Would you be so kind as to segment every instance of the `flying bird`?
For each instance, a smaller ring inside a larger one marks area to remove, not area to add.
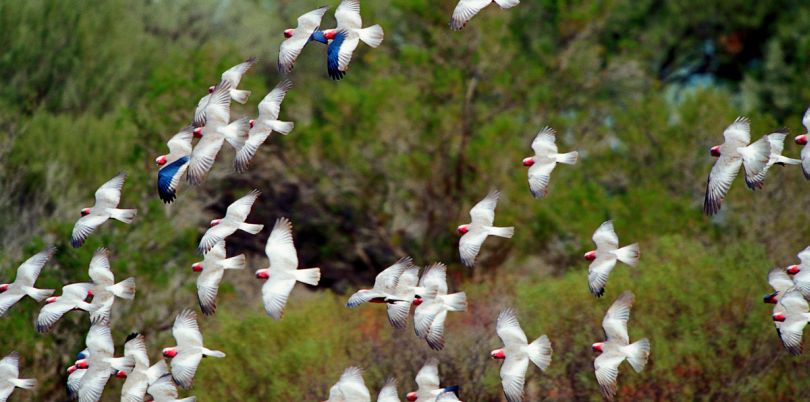
[[[266,140],[272,132],[277,132],[283,135],[289,134],[294,127],[294,123],[282,121],[278,120],[281,105],[287,93],[292,88],[293,82],[285,78],[272,89],[258,105],[259,114],[256,120],[250,120],[250,129],[248,134],[248,138],[243,146],[237,152],[234,162],[234,168],[239,173],[244,173],[248,169],[250,162],[255,155],[259,148]]]
[[[96,228],[111,218],[122,222],[128,224],[132,223],[137,213],[137,209],[121,209],[117,208],[121,197],[121,191],[125,181],[127,174],[122,172],[101,186],[95,193],[95,205],[91,208],[83,208],[81,211],[81,217],[74,226],[72,233],[71,245],[75,248],[82,246],[88,236],[94,232]]]
[[[806,300],[802,294],[796,289],[789,289],[784,294],[775,307],[772,317],[779,336],[785,349],[793,355],[800,355],[803,349],[802,342],[803,331],[805,327],[810,319],[810,309]]]
[[[756,184],[756,188],[762,188],[767,173],[773,164],[782,166],[789,165],[797,165],[802,163],[801,160],[789,158],[782,155],[785,138],[788,132],[786,128],[782,128],[773,133],[766,135],[766,137],[770,145],[770,155],[767,163],[760,173],[756,175],[752,181]]]
[[[500,373],[504,394],[509,402],[522,402],[524,393],[525,375],[530,361],[544,372],[551,362],[552,350],[549,338],[545,334],[529,344],[526,336],[519,324],[515,310],[506,309],[499,314],[497,322],[497,333],[505,347],[493,351],[489,354],[494,359],[504,360]]]
[[[323,31],[323,38],[330,41],[327,52],[327,64],[329,76],[334,80],[341,80],[346,74],[354,52],[361,41],[373,48],[377,48],[382,42],[384,38],[384,31],[378,24],[362,29],[362,20],[360,12],[360,0],[342,0],[335,13],[337,24],[335,29]]]
[[[247,140],[250,128],[249,119],[243,118],[230,122],[230,84],[226,81],[221,81],[211,94],[206,106],[201,109],[195,117],[193,135],[202,137],[193,149],[190,155],[186,175],[188,184],[197,185],[203,182],[206,176],[213,166],[217,156],[226,140],[237,151],[242,148]]]
[[[777,304],[781,296],[789,289],[794,288],[794,282],[785,269],[779,268],[774,268],[768,272],[768,283],[775,291],[763,297],[763,303],[773,304]]]
[[[347,303],[347,307],[353,308],[365,303],[373,303],[392,304],[401,302],[410,305],[410,300],[399,299],[395,294],[399,279],[405,271],[413,266],[412,258],[408,257],[403,257],[377,275],[372,289],[361,289],[351,296]]]
[[[30,390],[35,388],[37,384],[36,379],[25,379],[19,378],[19,354],[15,351],[13,351],[0,360],[0,402],[5,402],[11,395],[15,388]]]
[[[477,203],[470,211],[471,223],[458,226],[457,230],[462,236],[459,243],[459,250],[462,263],[468,267],[472,267],[483,243],[489,235],[507,238],[511,238],[514,233],[514,227],[496,227],[492,226],[494,222],[494,212],[501,192],[493,190],[482,200]]]
[[[744,117],[738,117],[723,133],[725,141],[722,145],[715,146],[710,149],[711,156],[718,158],[709,174],[704,204],[704,212],[708,215],[713,215],[719,212],[722,203],[729,189],[741,166],[745,169],[746,184],[751,190],[761,186],[761,181],[758,177],[770,160],[770,142],[766,136],[749,145],[750,139],[750,121]]]
[[[159,167],[157,182],[157,188],[159,196],[164,203],[170,203],[174,201],[179,184],[185,175],[188,167],[188,163],[192,152],[193,126],[187,126],[171,138],[168,142],[169,153],[156,158],[155,162]]]
[[[147,393],[152,396],[154,402],[196,402],[196,397],[190,397],[178,399],[178,392],[175,384],[170,374],[167,373],[159,378],[149,385]]]
[[[220,219],[215,219],[210,222],[210,227],[206,232],[199,243],[198,250],[201,254],[206,254],[218,243],[224,240],[238,229],[254,235],[258,233],[263,229],[264,225],[260,224],[250,224],[245,222],[255,201],[260,194],[258,190],[254,189],[246,195],[230,204],[226,211],[225,217]]]
[[[137,333],[132,333],[127,338],[124,345],[124,357],[131,359],[134,365],[133,369],[127,376],[121,391],[121,400],[124,402],[143,402],[145,397],[149,382],[149,376],[150,364],[145,341],[144,335]]]
[[[802,123],[805,128],[806,133],[795,137],[795,143],[799,145],[803,145],[803,147],[800,155],[802,163],[802,168],[804,175],[807,180],[810,180],[810,147],[807,146],[808,142],[808,135],[810,135],[810,108],[808,108],[803,116]]]
[[[453,13],[450,24],[450,28],[455,31],[459,31],[466,26],[471,19],[483,9],[493,3],[495,3],[503,9],[509,9],[519,4],[521,0],[460,0]]]
[[[53,296],[46,299],[46,303],[41,309],[36,322],[36,328],[39,333],[43,333],[48,332],[59,319],[65,314],[74,310],[81,310],[89,313],[94,307],[85,300],[92,295],[93,283],[78,283],[63,286],[61,296]]]
[[[345,370],[336,384],[331,387],[329,399],[325,402],[371,402],[371,398],[362,376],[362,369],[355,367],[350,367]]]
[[[293,69],[296,61],[303,49],[312,39],[313,34],[317,31],[320,26],[322,19],[328,8],[324,6],[303,15],[298,18],[298,26],[294,29],[286,29],[284,32],[285,40],[280,46],[278,62],[278,71],[283,74],[289,74]]]
[[[190,388],[198,366],[203,357],[211,357],[222,358],[226,356],[222,351],[211,350],[204,347],[202,336],[196,320],[196,315],[191,309],[185,309],[177,316],[172,329],[172,334],[176,341],[177,346],[164,348],[162,352],[165,357],[172,359],[171,364],[171,374],[175,382],[184,389]]]
[[[39,275],[42,268],[52,256],[56,249],[53,247],[48,247],[33,256],[29,258],[18,267],[15,282],[0,284],[0,317],[4,316],[8,310],[25,296],[29,296],[39,303],[54,293],[54,289],[41,289],[35,288],[35,283]]]
[[[590,262],[588,278],[590,293],[597,297],[601,297],[604,293],[607,280],[610,273],[613,269],[618,261],[620,261],[631,266],[635,266],[638,262],[640,255],[639,247],[637,242],[619,249],[619,239],[614,229],[612,221],[608,220],[600,225],[600,226],[594,233],[592,239],[597,248],[586,253],[583,257]]]
[[[266,244],[265,252],[269,260],[269,268],[260,269],[256,271],[256,278],[267,280],[262,287],[262,297],[264,306],[268,315],[277,320],[281,318],[289,296],[296,282],[301,282],[313,286],[317,286],[320,280],[321,274],[319,268],[298,269],[298,259],[292,236],[292,224],[288,219],[283,217],[276,220],[275,224]]]
[[[192,271],[201,273],[196,280],[198,300],[202,311],[205,315],[213,315],[216,311],[216,298],[219,286],[225,270],[232,270],[245,269],[245,255],[241,254],[237,256],[226,258],[226,254],[225,241],[220,241],[206,254],[202,262],[197,262],[192,265]]]
[[[377,402],[401,402],[398,395],[397,386],[397,381],[394,377],[389,377],[386,381],[384,385],[380,391],[377,398]]]
[[[607,400],[612,400],[617,390],[617,379],[619,372],[619,365],[626,359],[635,371],[639,373],[643,370],[648,360],[650,352],[650,341],[645,338],[630,344],[627,329],[627,323],[630,317],[630,310],[634,302],[634,295],[627,290],[612,304],[604,318],[602,324],[606,337],[606,341],[592,344],[592,349],[600,354],[594,361],[594,366],[596,377],[603,395]]]
[[[232,100],[241,104],[245,104],[252,92],[248,90],[238,90],[237,88],[242,78],[253,66],[256,62],[256,57],[250,57],[242,63],[232,67],[224,72],[221,76],[221,82],[225,81],[229,83],[230,89],[229,93]],[[209,93],[213,93],[216,86],[211,86],[209,89]]]
[[[103,320],[93,324],[88,332],[86,339],[86,345],[89,353],[87,357],[76,362],[75,367],[88,370],[82,376],[78,386],[78,402],[92,402],[99,401],[110,377],[125,378],[135,365],[132,357],[122,357],[114,358],[114,345],[108,321]]]
[[[109,255],[109,250],[102,248],[98,248],[94,254],[89,265],[89,275],[94,284],[91,293],[92,297],[90,314],[91,322],[108,321],[111,315],[111,310],[116,297],[128,300],[133,300],[136,288],[134,276],[115,284],[115,278],[110,266]]]
[[[574,165],[578,159],[578,152],[575,151],[563,154],[558,153],[558,149],[556,143],[555,130],[545,126],[536,136],[531,145],[531,146],[536,155],[524,158],[522,162],[524,166],[529,166],[528,179],[530,191],[535,198],[540,198],[546,195],[550,179],[551,173],[558,163]]]
[[[446,266],[441,263],[435,263],[425,269],[419,283],[413,303],[417,306],[414,312],[414,328],[417,336],[426,340],[429,346],[435,350],[442,350],[445,344],[444,325],[448,312],[454,312],[467,311],[467,301],[465,292],[449,294],[446,279]]]
[[[458,393],[459,386],[443,387],[440,386],[440,382],[438,366],[439,361],[435,358],[429,358],[418,372],[415,380],[418,390],[407,393],[406,398],[408,402],[430,402],[435,401],[437,397],[445,393]]]

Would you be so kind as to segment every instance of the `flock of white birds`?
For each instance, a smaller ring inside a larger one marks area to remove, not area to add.
[[[23,262],[13,283],[0,285],[0,317],[25,296],[44,303],[36,322],[36,331],[46,333],[69,311],[86,311],[92,323],[86,337],[86,347],[68,369],[68,395],[82,402],[99,401],[110,377],[126,378],[122,388],[122,401],[178,401],[177,385],[188,390],[203,357],[223,358],[225,353],[205,348],[195,312],[187,308],[177,315],[172,331],[177,346],[162,349],[163,358],[151,365],[143,334],[132,334],[125,340],[123,356],[116,357],[110,326],[115,298],[131,300],[135,297],[135,278],[116,282],[110,267],[109,250],[97,249],[88,268],[89,282],[65,285],[60,296],[51,296],[55,290],[35,288],[37,276],[56,249],[51,246]],[[204,181],[225,142],[235,148],[234,171],[242,173],[272,132],[288,135],[295,124],[279,120],[281,105],[293,82],[285,78],[260,102],[256,119],[231,119],[230,102],[246,103],[252,92],[237,87],[256,60],[251,58],[223,73],[220,80],[198,103],[191,123],[168,141],[169,153],[154,160],[159,167],[157,186],[161,200],[172,203],[182,182],[197,186]],[[372,288],[359,290],[348,299],[348,308],[365,303],[385,303],[390,324],[397,329],[405,329],[413,307],[414,333],[436,351],[445,348],[445,323],[448,312],[466,312],[467,298],[464,292],[449,293],[446,265],[437,262],[421,270],[406,256],[378,274]],[[760,188],[771,165],[800,164],[810,180],[810,150],[803,148],[800,160],[781,156],[786,131],[781,130],[750,144],[749,120],[739,117],[724,131],[725,143],[710,150],[718,159],[709,176],[704,206],[706,214],[716,214],[740,167],[744,167],[746,184],[752,189]],[[338,80],[346,74],[351,57],[361,41],[375,48],[383,42],[383,29],[377,25],[363,29],[359,0],[342,0],[336,11],[337,28],[320,31],[321,20],[329,7],[322,7],[299,17],[297,28],[285,30],[278,61],[279,73],[289,74],[305,46],[311,41],[326,43],[328,76]],[[261,192],[254,190],[231,204],[223,218],[213,220],[198,245],[204,261],[194,263],[200,310],[207,316],[215,314],[218,288],[226,270],[246,270],[245,255],[227,257],[225,239],[238,230],[256,235],[265,225],[245,222]],[[614,398],[620,365],[625,359],[636,372],[642,372],[650,355],[650,342],[646,338],[631,343],[626,329],[635,295],[626,290],[613,302],[602,322],[606,340],[593,344],[595,377],[606,399]],[[276,220],[265,247],[270,267],[257,270],[255,276],[265,281],[262,287],[263,303],[269,317],[281,320],[289,296],[297,282],[317,287],[321,276],[319,268],[300,269],[290,221],[283,217]],[[775,291],[763,301],[775,304],[773,319],[786,349],[795,355],[801,352],[802,329],[810,320],[810,246],[798,255],[803,264],[771,270],[767,278]],[[525,375],[531,362],[543,371],[551,364],[552,346],[546,335],[529,342],[513,309],[507,307],[497,318],[496,332],[505,346],[489,353],[493,359],[503,360],[500,373],[505,398],[511,402],[524,400]],[[641,256],[637,243],[621,247],[611,221],[605,222],[592,234],[596,249],[583,255],[589,262],[588,285],[593,296],[603,297],[609,274],[619,261],[634,267]],[[94,207],[84,208],[72,231],[72,247],[80,247],[97,228],[111,218],[129,224],[136,218],[137,210],[118,208],[127,174],[120,173],[96,190]],[[500,193],[493,190],[470,210],[471,223],[458,226],[460,261],[471,267],[488,236],[512,238],[514,227],[494,227],[494,214]],[[536,198],[546,195],[551,173],[558,163],[573,165],[577,162],[578,152],[558,153],[554,129],[546,127],[537,134],[531,145],[534,155],[524,159],[531,194]],[[430,358],[416,375],[417,390],[406,394],[407,401],[459,401],[460,386],[441,386],[437,358]],[[371,402],[360,368],[348,367],[331,389],[328,402]],[[19,378],[19,355],[14,351],[0,360],[0,402],[6,401],[15,387],[32,389],[37,380]],[[453,30],[461,30],[474,15],[493,2],[505,9],[517,5],[519,0],[460,0],[449,24]],[[400,402],[396,379],[389,377],[376,399],[381,402]],[[795,137],[796,144],[808,143],[806,134]],[[810,108],[802,120],[810,131]],[[195,396],[179,400],[194,401]]]

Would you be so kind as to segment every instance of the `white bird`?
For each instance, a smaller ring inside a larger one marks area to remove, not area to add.
[[[384,38],[384,31],[378,24],[362,29],[362,18],[360,12],[360,0],[342,0],[335,13],[337,25],[335,29],[323,31],[324,39],[331,42],[328,47],[327,56],[328,73],[331,78],[337,80],[342,79],[347,71],[355,50],[361,41],[373,48],[377,48],[382,42]]]
[[[154,402],[193,402],[197,400],[194,396],[181,399],[178,399],[178,392],[174,382],[170,374],[165,374],[149,385],[147,393],[152,396]]]
[[[37,379],[23,379],[19,378],[19,354],[15,351],[13,351],[0,360],[0,402],[6,402],[14,390],[14,388],[20,388],[30,390],[36,387],[37,383]]]
[[[777,304],[782,295],[789,289],[794,287],[794,280],[790,277],[785,269],[779,268],[772,268],[768,274],[768,284],[775,290],[763,298],[764,303],[773,304]]]
[[[256,57],[250,57],[242,63],[232,67],[224,72],[221,76],[221,81],[227,81],[231,88],[229,92],[232,100],[241,104],[245,104],[252,92],[248,90],[238,90],[237,88],[242,78],[253,66],[256,62]],[[216,86],[211,86],[209,89],[209,93],[213,93]]]
[[[356,367],[350,367],[345,370],[336,384],[331,387],[329,399],[325,402],[371,402],[370,394],[364,382],[361,369]]]
[[[159,196],[164,203],[171,203],[175,199],[179,184],[186,173],[190,156],[192,152],[193,126],[187,126],[171,138],[167,143],[170,153],[156,157],[155,162],[159,167],[157,182],[157,188]]]
[[[504,360],[500,373],[501,380],[505,396],[509,402],[519,402],[523,400],[524,391],[525,375],[530,361],[544,372],[551,362],[552,350],[549,338],[545,334],[529,344],[527,338],[518,321],[516,313],[513,309],[506,309],[499,314],[497,322],[497,333],[505,347],[490,352],[491,358]]]
[[[608,220],[600,225],[594,233],[592,239],[597,248],[586,253],[583,257],[590,262],[588,279],[590,292],[595,296],[600,297],[604,294],[606,282],[610,273],[613,269],[618,261],[620,261],[631,266],[635,266],[638,262],[640,257],[640,253],[638,244],[634,243],[625,247],[619,248],[619,239],[614,229],[612,221]]]
[[[281,318],[289,296],[296,282],[300,282],[316,287],[321,277],[320,268],[298,269],[298,259],[292,236],[292,224],[288,219],[282,217],[277,220],[266,244],[265,252],[269,260],[269,268],[260,269],[256,271],[256,278],[267,280],[262,287],[263,304],[268,315],[277,320]]]
[[[98,248],[94,254],[89,266],[89,276],[93,281],[94,285],[92,289],[91,314],[90,313],[91,322],[95,322],[110,319],[112,307],[116,297],[129,300],[133,299],[136,291],[135,278],[131,277],[117,283],[111,270],[109,258],[109,250],[102,248]]]
[[[381,272],[376,276],[374,285],[372,289],[361,289],[351,296],[347,303],[347,307],[353,308],[365,303],[384,303],[386,304],[403,303],[410,305],[411,300],[401,299],[395,295],[396,290],[399,279],[406,270],[414,266],[411,257],[403,257],[393,264]]]
[[[459,250],[462,263],[468,267],[472,267],[483,243],[489,235],[507,238],[511,238],[514,233],[514,227],[496,227],[492,226],[494,222],[494,213],[501,192],[493,190],[482,200],[477,203],[470,211],[471,223],[458,226],[457,230],[462,236],[459,243]]]
[[[254,235],[258,233],[263,229],[264,225],[260,224],[250,224],[245,222],[255,201],[260,194],[258,190],[254,189],[246,195],[230,204],[226,211],[225,218],[211,220],[210,227],[206,232],[199,243],[198,250],[201,254],[205,254],[211,250],[215,245],[229,236],[237,230],[241,230]]]
[[[0,284],[0,317],[4,316],[6,312],[26,295],[39,302],[43,301],[53,293],[55,289],[38,289],[34,287],[38,277],[42,268],[52,256],[56,249],[53,247],[49,247],[29,258],[18,267],[16,277],[13,283]]]
[[[786,128],[782,128],[773,133],[769,134],[765,136],[770,144],[770,155],[767,163],[760,173],[756,175],[752,181],[756,184],[755,188],[762,188],[767,173],[774,164],[782,166],[789,165],[797,165],[803,162],[800,160],[786,157],[782,155],[785,138],[788,132]]]
[[[86,238],[96,230],[96,228],[111,218],[127,224],[131,224],[137,214],[137,209],[121,209],[117,208],[121,197],[121,191],[125,181],[127,174],[122,172],[101,186],[95,193],[95,205],[91,208],[83,208],[81,211],[81,217],[73,227],[71,243],[74,248],[80,247],[85,242]]]
[[[197,289],[198,301],[202,311],[206,315],[213,315],[216,311],[216,298],[219,286],[225,270],[237,270],[246,268],[245,261],[245,255],[241,254],[237,256],[226,258],[225,241],[220,241],[204,256],[204,260],[193,264],[191,269],[195,272],[201,272],[196,281]]]
[[[454,10],[450,24],[450,28],[455,31],[458,31],[465,27],[470,20],[483,9],[493,3],[495,3],[503,9],[509,9],[519,4],[521,0],[460,0]]]
[[[149,384],[149,376],[150,364],[145,341],[144,335],[137,333],[132,333],[127,338],[124,347],[124,356],[131,359],[135,365],[132,370],[127,376],[121,391],[121,398],[122,402],[143,402],[146,394],[147,388]]]
[[[417,306],[414,312],[414,328],[417,336],[425,339],[430,347],[435,350],[442,350],[445,344],[444,325],[448,312],[454,312],[467,311],[467,301],[465,292],[449,294],[446,279],[446,266],[441,263],[435,263],[426,268],[420,280],[418,289],[413,303]]]
[[[412,265],[404,270],[400,276],[393,294],[395,298],[402,301],[387,304],[387,312],[390,324],[398,329],[404,329],[407,325],[408,318],[410,314],[411,305],[416,295],[416,291],[418,287],[419,277],[419,266]]]
[[[197,185],[203,182],[207,174],[212,168],[217,156],[226,140],[238,152],[248,138],[248,133],[250,128],[249,119],[243,118],[230,122],[230,84],[226,81],[222,81],[215,88],[206,104],[195,117],[195,123],[194,136],[203,136],[193,149],[191,153],[186,174],[188,183]]]
[[[711,155],[718,158],[709,175],[704,203],[704,212],[709,215],[714,215],[720,210],[722,202],[728,191],[741,166],[744,168],[746,185],[751,189],[761,186],[761,182],[757,177],[765,167],[770,159],[770,143],[766,135],[750,145],[750,124],[748,118],[738,117],[723,133],[725,141],[722,145],[715,146],[710,149]]]
[[[283,32],[286,39],[280,46],[278,64],[278,71],[283,74],[289,74],[293,69],[296,61],[303,49],[311,40],[313,33],[319,28],[322,19],[328,8],[324,6],[303,15],[298,18],[298,26],[294,29],[288,29]]]
[[[380,391],[377,398],[377,402],[401,402],[398,395],[397,386],[397,382],[396,378],[391,377],[386,380],[384,385]]]
[[[810,319],[810,309],[806,300],[802,294],[796,289],[788,289],[775,306],[772,317],[779,336],[785,349],[793,355],[800,355],[803,349],[802,342],[803,331],[805,327]]]
[[[445,393],[458,393],[459,386],[441,387],[438,368],[438,360],[430,357],[416,375],[415,380],[417,387],[416,391],[409,392],[406,396],[407,401],[412,402],[431,402],[435,401],[437,397]]]
[[[634,295],[627,290],[612,304],[603,320],[602,325],[607,339],[603,342],[594,343],[592,347],[595,352],[601,353],[594,361],[596,377],[603,395],[607,400],[612,400],[617,390],[617,379],[619,371],[619,365],[626,359],[635,371],[640,373],[644,368],[648,360],[650,352],[650,341],[645,338],[630,344],[627,329],[627,323],[630,317],[630,310],[634,302]]]
[[[184,389],[190,388],[198,366],[203,357],[211,357],[222,358],[226,356],[224,352],[208,349],[203,346],[203,339],[196,320],[196,315],[191,309],[185,309],[177,316],[172,329],[172,334],[176,341],[177,346],[164,348],[162,352],[165,357],[172,359],[171,364],[171,374],[175,382]]]
[[[76,362],[76,368],[87,368],[78,385],[78,396],[79,402],[92,402],[99,401],[110,376],[114,375],[118,378],[125,378],[135,365],[132,357],[122,357],[114,358],[114,345],[108,321],[103,320],[93,324],[88,332],[86,339],[86,345],[89,353],[86,358]]]
[[[522,162],[524,166],[529,166],[528,175],[529,188],[532,194],[536,199],[546,195],[550,179],[550,175],[557,163],[574,165],[578,159],[578,152],[575,151],[563,154],[558,153],[558,149],[556,143],[555,131],[551,128],[545,126],[536,136],[531,145],[535,155],[530,157],[524,158]]]
[[[44,333],[50,330],[55,323],[66,313],[75,310],[80,310],[89,312],[94,308],[86,300],[92,293],[93,283],[77,283],[63,286],[61,296],[54,296],[46,298],[46,303],[41,309],[36,322],[36,328],[39,333]]]
[[[794,140],[796,144],[805,146],[802,149],[800,156],[802,163],[802,168],[804,175],[807,180],[810,180],[810,147],[807,146],[808,142],[808,135],[810,135],[810,106],[806,111],[803,117],[802,122],[803,126],[805,127],[806,133],[796,136]]]
[[[250,162],[255,155],[259,148],[266,140],[272,132],[277,132],[283,135],[289,134],[294,127],[294,123],[282,121],[278,120],[280,112],[281,105],[287,93],[292,88],[293,82],[287,79],[284,79],[276,85],[274,89],[270,91],[258,105],[258,109],[259,113],[257,119],[249,121],[251,127],[244,145],[237,152],[234,162],[235,170],[239,173],[243,173],[248,169]]]

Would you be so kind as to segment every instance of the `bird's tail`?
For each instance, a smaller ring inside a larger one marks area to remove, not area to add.
[[[382,42],[384,38],[384,32],[381,26],[377,25],[374,25],[369,27],[359,30],[359,39],[371,47],[375,48],[379,46]]]
[[[241,223],[239,226],[239,229],[254,235],[258,233],[263,229],[264,225],[260,224]]]
[[[127,224],[131,224],[137,214],[137,209],[110,209],[109,211],[112,218]]]
[[[798,159],[794,159],[780,155],[776,157],[776,159],[775,163],[779,164],[779,163],[787,165],[797,165],[803,163]]]
[[[271,120],[266,123],[273,131],[279,133],[283,135],[287,135],[293,130],[294,126],[294,122],[286,122],[278,120]]]
[[[238,150],[239,150],[243,147],[249,136],[250,126],[249,119],[245,117],[232,122],[225,127],[222,127],[217,130],[224,135],[226,141],[233,147]]]
[[[242,269],[246,268],[246,261],[245,256],[246,255],[242,254],[237,256],[228,258],[223,260],[222,264],[224,269]]]
[[[552,357],[552,348],[549,340],[547,336],[543,335],[530,344],[528,346],[527,354],[532,362],[539,368],[544,371],[550,365]]]
[[[614,253],[619,261],[621,261],[630,266],[634,266],[638,263],[640,256],[639,244],[635,243],[616,250]]]
[[[644,368],[648,360],[650,353],[650,344],[649,339],[645,338],[624,347],[624,351],[630,364],[636,372],[641,372]]]
[[[514,227],[488,227],[487,229],[489,235],[492,235],[505,238],[511,238],[514,233]]]
[[[135,360],[131,357],[120,357],[116,358],[108,358],[107,361],[110,365],[110,366],[116,370],[124,371],[128,372],[132,370],[135,365]]]
[[[445,305],[446,305],[449,311],[466,311],[467,307],[467,298],[465,292],[460,292],[456,293],[443,296]]]
[[[32,287],[22,287],[22,290],[29,296],[38,302],[40,302],[51,296],[55,290],[53,289],[39,289]]]
[[[297,281],[313,286],[317,286],[321,277],[321,273],[319,268],[310,268],[306,269],[300,269],[295,271],[295,277]]]
[[[556,157],[556,162],[566,164],[573,165],[574,163],[575,165],[578,160],[578,153],[577,151],[574,151],[563,154],[557,154]]]
[[[222,358],[226,356],[226,354],[220,351],[215,350],[211,350],[204,348],[203,349],[202,354],[205,356],[213,357],[218,358]]]
[[[9,379],[9,381],[13,386],[24,389],[31,389],[35,388],[37,384],[37,380],[35,379]]]
[[[501,8],[506,9],[511,8],[519,4],[521,0],[494,0]]]
[[[196,397],[194,396],[190,396],[192,397],[189,397],[181,399],[177,399],[176,402],[196,402]]]
[[[130,277],[110,287],[109,289],[111,293],[120,298],[130,300],[134,298],[136,289],[134,277]]]
[[[249,96],[251,95],[251,91],[249,90],[243,90],[231,89],[230,94],[232,99],[237,102],[241,104],[245,104],[248,100]]]

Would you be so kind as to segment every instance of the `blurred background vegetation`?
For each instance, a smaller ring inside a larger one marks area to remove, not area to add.
[[[190,120],[196,102],[227,68],[252,55],[260,59],[241,86],[254,92],[247,106],[234,105],[233,116],[253,115],[260,99],[281,78],[274,69],[283,29],[293,26],[297,16],[324,3],[298,0],[210,1],[0,1],[0,263],[0,280],[11,280],[19,263],[48,243],[60,249],[41,274],[40,288],[87,280],[86,269],[95,247],[109,247],[116,277],[137,276],[137,299],[115,303],[113,330],[119,349],[129,331],[145,332],[153,360],[172,342],[169,329],[177,311],[195,305],[195,246],[210,220],[251,187],[263,191],[249,221],[270,225],[278,216],[290,217],[303,266],[321,266],[324,276],[318,289],[295,288],[285,318],[277,323],[265,316],[253,272],[229,272],[221,288],[216,317],[200,319],[206,344],[229,354],[226,359],[202,362],[192,392],[201,401],[229,400],[260,401],[323,400],[345,366],[361,365],[373,394],[389,374],[398,377],[402,394],[415,388],[413,376],[432,351],[411,332],[390,329],[382,306],[344,307],[347,296],[401,256],[410,254],[418,264],[448,262],[451,287],[469,293],[470,310],[448,317],[448,346],[438,354],[444,384],[461,384],[464,401],[502,401],[497,364],[487,354],[499,345],[493,324],[500,309],[514,305],[530,339],[548,333],[555,355],[548,373],[529,369],[526,400],[600,400],[589,345],[602,339],[601,320],[610,303],[624,289],[638,295],[629,326],[631,338],[650,337],[653,351],[648,369],[640,374],[621,368],[618,397],[625,400],[781,400],[810,398],[808,358],[788,356],[782,349],[761,296],[770,291],[764,276],[771,267],[789,265],[810,238],[810,186],[798,168],[773,168],[763,190],[752,193],[737,179],[719,215],[709,219],[700,213],[706,177],[714,161],[707,148],[722,141],[722,131],[738,114],[751,117],[753,138],[783,126],[802,134],[800,119],[810,100],[810,4],[802,1],[525,0],[511,11],[487,9],[459,34],[447,28],[455,0],[382,0],[362,2],[364,22],[382,24],[387,38],[380,49],[359,48],[346,79],[334,83],[326,77],[325,49],[316,43],[306,48],[292,77],[296,85],[283,105],[281,118],[297,122],[291,136],[270,138],[245,176],[232,173],[230,148],[225,147],[208,181],[200,188],[182,188],[177,202],[165,207],[156,195],[154,158],[166,152],[165,141]],[[0,355],[15,349],[22,353],[22,375],[41,380],[36,392],[16,391],[12,400],[64,401],[65,369],[83,347],[88,318],[72,313],[49,334],[37,335],[33,325],[39,306],[27,298],[0,320]],[[590,249],[593,229],[611,217],[623,243],[640,242],[643,255],[639,268],[617,267],[601,300],[589,296],[582,253]],[[70,229],[98,186],[122,169],[129,173],[121,205],[140,209],[136,224],[107,223],[79,250],[69,247]],[[467,210],[493,187],[503,192],[495,223],[517,226],[513,240],[489,239],[473,272],[459,265],[455,227],[468,221]],[[548,198],[532,200],[521,163],[535,134],[545,124],[558,129],[561,150],[580,150],[580,163],[556,169]],[[248,253],[250,268],[264,267],[267,230],[254,237],[239,233],[228,240],[229,255]],[[103,400],[117,400],[121,380],[111,379]],[[789,141],[784,154],[798,158],[799,147]],[[322,26],[335,25],[330,11]]]

